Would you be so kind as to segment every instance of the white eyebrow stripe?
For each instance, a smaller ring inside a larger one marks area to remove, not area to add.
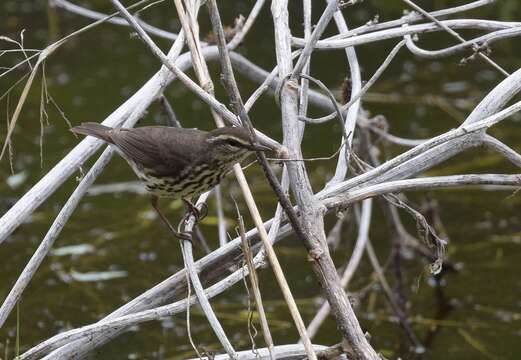
[[[214,137],[215,138],[221,140],[234,140],[242,144],[246,145],[250,145],[249,141],[245,140],[245,139],[228,134],[220,134]]]

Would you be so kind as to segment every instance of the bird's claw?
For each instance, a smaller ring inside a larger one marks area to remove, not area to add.
[[[181,240],[186,240],[192,242],[192,232],[182,231],[182,228],[188,220],[190,216],[194,216],[196,224],[201,220],[207,215],[208,211],[207,204],[203,203],[200,210],[191,202],[183,198],[182,200],[185,205],[186,209],[186,213],[178,225],[176,235],[177,238]]]
[[[192,242],[192,232],[177,232],[176,236],[179,240],[183,240]]]
[[[178,225],[175,235],[179,240],[186,240],[192,242],[192,232],[182,231],[182,228],[186,221],[188,216],[186,214]]]
[[[183,222],[186,221],[189,216],[192,215],[195,217],[196,222],[200,222],[203,218],[207,216],[208,212],[208,208],[206,204],[207,203],[202,203],[201,206],[201,210],[198,209],[193,203],[188,200],[184,199],[181,200],[184,202],[186,208],[187,214],[183,220]]]

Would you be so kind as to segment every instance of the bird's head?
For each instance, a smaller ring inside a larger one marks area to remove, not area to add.
[[[216,158],[220,158],[229,161],[239,161],[255,151],[267,151],[272,149],[267,146],[259,144],[255,145],[252,145],[248,131],[246,129],[239,127],[222,127],[217,129],[213,130],[208,133],[207,141],[214,153]]]

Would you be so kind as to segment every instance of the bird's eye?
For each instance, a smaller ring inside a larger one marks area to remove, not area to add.
[[[228,144],[235,147],[242,147],[243,145],[239,141],[230,139],[229,141],[228,139]]]

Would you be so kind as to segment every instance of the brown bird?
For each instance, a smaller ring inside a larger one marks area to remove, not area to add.
[[[129,164],[151,195],[152,206],[176,237],[184,239],[191,239],[189,235],[175,230],[160,210],[158,206],[159,197],[181,198],[189,210],[198,219],[200,215],[198,210],[191,202],[192,197],[209,190],[221,182],[226,174],[232,170],[233,165],[240,162],[256,151],[270,150],[268,146],[251,144],[247,130],[239,127],[223,127],[208,132],[195,129],[189,129],[161,126],[150,126],[135,128],[112,128],[96,123],[88,122],[72,128],[71,131],[78,134],[89,135],[103,140],[112,146]]]

